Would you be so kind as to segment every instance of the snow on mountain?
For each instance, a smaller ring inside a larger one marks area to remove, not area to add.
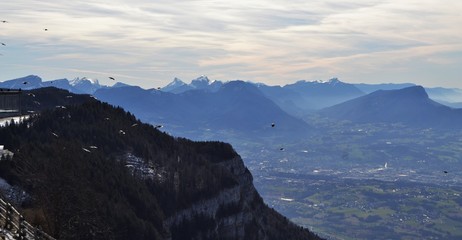
[[[181,88],[187,88],[189,91],[189,88],[185,82],[184,82],[180,79],[175,77],[173,81],[167,85],[161,88],[162,91],[166,92],[179,93],[177,92],[183,89]]]
[[[86,84],[88,82],[91,84],[95,85],[99,85],[99,81],[96,79],[92,79],[84,77],[81,78],[77,77],[78,78],[74,78],[74,79],[69,81],[69,83],[73,86],[84,84]]]
[[[210,81],[207,76],[202,75],[202,76],[191,81],[190,87],[191,85],[193,88],[200,89],[206,88],[210,85]]]
[[[78,78],[78,77],[71,80],[69,81],[70,85],[84,93],[91,94],[92,94],[97,90],[103,87],[104,86],[100,85],[98,80],[96,79],[92,79],[84,77],[82,78]]]
[[[35,75],[31,75],[24,77],[5,81],[0,83],[0,88],[20,89],[27,90],[43,87],[41,78]]]
[[[162,91],[167,92],[175,93],[176,94],[185,92],[191,90],[205,90],[214,92],[219,90],[218,89],[224,84],[220,81],[214,80],[215,81],[210,81],[210,79],[206,76],[202,75],[202,76],[192,80],[190,84],[187,84],[181,80],[177,78],[176,78],[170,83],[161,89]]]

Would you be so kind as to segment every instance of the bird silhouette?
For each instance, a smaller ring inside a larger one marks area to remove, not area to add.
[[[24,86],[25,85],[29,83],[26,81],[23,82]]]
[[[445,170],[445,171],[442,172],[446,174],[449,172]]]
[[[111,80],[115,80],[115,78],[113,77],[107,77]]]
[[[35,97],[35,94],[31,93],[29,93],[26,95],[33,97]]]
[[[6,44],[2,42],[0,43],[2,46],[6,46]]]
[[[154,128],[156,129],[161,128],[164,126],[162,125],[156,125]]]
[[[8,21],[4,20],[0,21],[3,23],[8,23]]]
[[[44,31],[48,31],[47,27],[46,29],[45,27]]]
[[[284,148],[282,147],[281,146],[280,151],[284,151]]]
[[[275,123],[273,123],[272,122],[271,127],[275,127]]]
[[[86,152],[90,153],[91,151],[87,149],[82,147],[82,150]]]

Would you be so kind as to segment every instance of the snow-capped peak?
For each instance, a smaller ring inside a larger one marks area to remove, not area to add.
[[[173,81],[163,88],[169,88],[182,86],[187,84],[180,79],[176,77],[175,77]]]
[[[92,94],[97,90],[103,87],[103,86],[100,85],[98,80],[96,79],[92,79],[84,77],[82,78],[76,78],[72,80],[69,81],[69,84],[83,93]]]
[[[74,79],[69,81],[70,85],[74,86],[82,84],[86,82],[88,82],[92,84],[92,85],[96,85],[98,86],[100,85],[98,80],[96,79],[92,79],[84,77],[81,78],[77,77],[78,78],[74,78]]]
[[[205,84],[209,85],[210,83],[210,81],[207,76],[203,75],[201,75],[201,76],[191,81],[191,84],[198,83]]]
[[[320,84],[328,84],[335,85],[339,83],[343,83],[337,78],[335,77],[328,80],[329,81],[321,80],[314,80],[312,81],[300,80],[295,83],[303,83]]]
[[[334,77],[335,78],[331,78],[327,83],[334,85],[335,85],[342,82],[339,80],[337,79],[339,78]]]

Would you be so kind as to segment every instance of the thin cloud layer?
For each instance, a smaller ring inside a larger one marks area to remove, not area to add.
[[[37,74],[47,79],[83,76],[106,79],[108,73],[127,83],[150,87],[163,86],[176,76],[188,80],[203,74],[209,75],[213,79],[240,79],[277,84],[283,84],[301,79],[314,80],[337,76],[349,82],[414,82],[428,86],[462,87],[457,68],[462,64],[462,2],[455,0],[400,1],[396,0],[290,1],[273,0],[241,1],[150,1],[146,0],[84,1],[46,1],[19,0],[2,3],[0,18],[9,22],[0,26],[0,41],[8,44],[0,49],[1,81],[29,74]]]

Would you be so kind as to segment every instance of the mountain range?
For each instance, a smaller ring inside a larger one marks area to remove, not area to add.
[[[98,81],[85,78],[77,78],[71,81],[64,79],[43,82],[38,76],[30,76],[1,82],[0,87],[30,89],[53,86],[65,89],[75,93],[87,93],[111,104],[123,107],[148,123],[165,126],[164,130],[178,136],[185,136],[195,139],[216,139],[216,136],[247,136],[263,138],[272,137],[303,138],[316,129],[300,119],[317,111],[332,118],[368,122],[373,120],[389,122],[394,121],[410,123],[413,118],[417,122],[416,126],[431,126],[432,120],[436,121],[434,125],[440,127],[446,123],[450,126],[459,125],[450,118],[458,119],[458,110],[445,110],[445,112],[455,112],[450,114],[443,114],[440,109],[446,108],[432,100],[455,107],[459,106],[460,102],[448,102],[462,100],[462,90],[458,89],[418,87],[419,91],[403,91],[411,97],[419,98],[421,103],[438,107],[426,108],[427,114],[424,121],[413,115],[417,109],[424,109],[423,105],[400,104],[393,92],[417,86],[411,83],[399,84],[349,84],[334,78],[327,81],[301,81],[283,86],[269,86],[264,84],[240,81],[239,80],[224,82],[217,80],[211,81],[205,75],[193,80],[188,84],[177,78],[161,89],[146,89],[121,83],[110,86],[100,85]],[[373,106],[366,104],[367,108],[361,109],[362,105],[352,106],[349,101],[357,103],[362,101],[372,99],[378,103]],[[395,117],[391,111],[396,111],[402,118]],[[437,99],[430,100],[432,93]],[[442,114],[438,119],[431,116]],[[336,109],[332,114],[330,109]],[[404,108],[411,108],[407,112]],[[272,127],[273,122],[277,127]]]
[[[54,87],[67,90],[73,93],[82,94],[93,94],[97,90],[103,88],[109,88],[109,86],[101,85],[97,79],[90,79],[85,77],[81,78],[76,78],[71,80],[65,79],[58,79],[54,80],[44,81],[39,77],[35,75],[30,75],[25,77],[0,82],[0,88],[19,89],[28,90],[40,88],[45,87]],[[129,86],[123,83],[118,82],[111,87]]]

